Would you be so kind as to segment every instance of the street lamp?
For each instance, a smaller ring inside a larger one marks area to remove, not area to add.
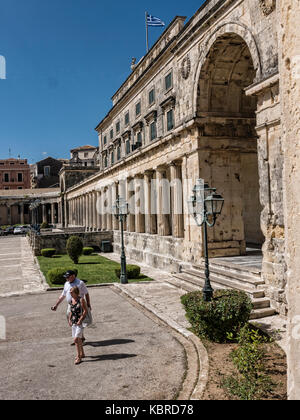
[[[203,290],[203,296],[205,301],[210,302],[213,296],[213,290],[210,283],[209,272],[208,245],[207,230],[207,226],[212,227],[215,225],[217,216],[221,214],[224,204],[224,200],[221,195],[216,193],[216,188],[211,188],[205,183],[203,179],[198,179],[193,189],[193,194],[190,200],[188,200],[189,213],[193,216],[198,227],[204,225],[204,245],[205,267],[205,284]]]
[[[126,260],[124,244],[124,222],[129,212],[128,207],[128,203],[124,200],[126,199],[120,198],[119,195],[113,207],[113,213],[117,220],[121,221],[121,271],[120,280],[122,284],[127,284],[128,282],[126,268]]]

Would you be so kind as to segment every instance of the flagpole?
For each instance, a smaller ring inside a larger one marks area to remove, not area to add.
[[[149,13],[145,12],[146,29],[146,42],[147,54],[149,50],[148,34],[148,14]]]

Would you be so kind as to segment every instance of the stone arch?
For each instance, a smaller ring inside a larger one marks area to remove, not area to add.
[[[240,23],[232,22],[226,22],[216,28],[214,32],[208,35],[205,41],[200,46],[200,55],[194,76],[193,87],[193,114],[196,118],[197,110],[198,85],[202,69],[213,46],[221,36],[232,34],[241,38],[247,46],[250,52],[253,65],[256,74],[253,83],[258,82],[262,77],[262,65],[259,50],[255,39],[248,27]]]
[[[248,29],[241,25],[233,23],[226,23],[216,29],[202,45],[199,63],[195,76],[194,91],[194,114],[201,133],[198,144],[199,162],[199,176],[212,186],[217,188],[225,198],[224,212],[219,219],[220,225],[215,227],[210,241],[221,247],[223,256],[245,254],[247,245],[260,247],[265,239],[262,233],[260,220],[262,211],[259,194],[259,182],[256,122],[257,98],[245,95],[245,89],[261,79],[262,69],[258,50],[253,37]]]

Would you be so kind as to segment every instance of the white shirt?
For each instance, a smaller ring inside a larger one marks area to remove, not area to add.
[[[71,297],[70,290],[74,287],[78,287],[80,294],[80,296],[81,298],[88,294],[88,290],[84,282],[76,278],[71,284],[69,281],[66,281],[61,297],[66,297],[68,304],[70,304],[72,300],[72,295]]]

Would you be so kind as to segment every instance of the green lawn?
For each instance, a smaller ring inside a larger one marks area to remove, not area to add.
[[[102,283],[109,283],[120,282],[115,273],[115,268],[117,268],[121,265],[100,255],[93,254],[89,256],[81,256],[79,260],[79,264],[75,265],[67,255],[56,255],[52,258],[48,258],[40,256],[37,257],[41,270],[47,280],[50,287],[60,287],[57,285],[52,285],[47,276],[48,271],[53,268],[63,268],[66,270],[75,268],[79,271],[77,277],[81,280],[85,281],[87,285]],[[129,282],[149,281],[153,280],[141,274],[138,279],[128,279]]]

